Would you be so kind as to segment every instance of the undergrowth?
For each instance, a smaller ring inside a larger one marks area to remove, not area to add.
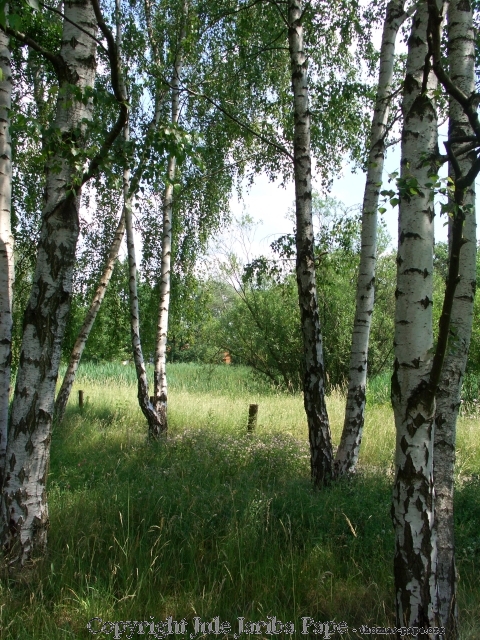
[[[82,368],[63,423],[54,427],[48,491],[51,523],[47,557],[34,563],[21,580],[4,578],[0,585],[0,640],[114,638],[114,629],[94,635],[86,628],[94,617],[104,621],[186,620],[188,632],[192,634],[195,616],[229,622],[233,632],[208,637],[234,637],[240,615],[250,621],[267,620],[269,615],[295,624],[295,638],[303,638],[301,617],[347,624],[349,632],[331,637],[360,638],[360,625],[394,626],[393,529],[390,521],[391,486],[393,478],[394,418],[388,405],[369,405],[358,474],[320,491],[313,491],[309,480],[309,454],[302,397],[276,393],[267,386],[250,380],[243,369],[225,366],[210,371],[192,365],[173,365],[170,369],[169,436],[164,442],[147,442],[147,428],[136,402],[136,390],[130,366],[111,368],[112,376],[105,376],[105,369]],[[476,420],[462,419],[459,423],[456,514],[462,640],[473,640],[480,636],[480,588],[477,578],[480,560],[480,451]],[[338,442],[343,421],[344,399],[335,393],[328,400],[334,441]],[[246,434],[248,403],[259,403],[258,424],[253,435]],[[77,406],[75,390],[83,388],[86,402],[82,409]],[[274,637],[273,635],[241,635],[240,638]],[[92,622],[92,630],[100,629],[98,619]]]

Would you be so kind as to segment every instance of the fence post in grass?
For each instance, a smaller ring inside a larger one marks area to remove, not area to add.
[[[80,408],[83,408],[84,400],[84,394],[83,390],[79,390],[78,393],[78,403]]]
[[[247,433],[253,433],[257,423],[258,409],[258,404],[250,404],[249,407],[249,411],[247,429]]]

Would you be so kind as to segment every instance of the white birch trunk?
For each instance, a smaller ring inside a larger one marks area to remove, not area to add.
[[[392,380],[392,399],[396,428],[396,473],[393,495],[392,514],[395,531],[395,549],[394,574],[396,597],[397,626],[435,627],[436,620],[436,544],[434,528],[433,454],[434,400],[428,386],[433,358],[432,303],[433,291],[433,226],[434,208],[430,190],[424,186],[436,172],[437,142],[437,118],[432,93],[436,86],[436,76],[426,69],[428,9],[426,3],[421,3],[413,20],[412,30],[408,43],[408,56],[402,108],[404,119],[401,150],[400,200],[395,321],[395,359]],[[426,86],[422,87],[427,72]],[[436,638],[432,633],[427,638]]]
[[[368,349],[371,322],[374,304],[374,293],[377,244],[377,215],[380,186],[383,172],[385,152],[385,142],[384,138],[389,115],[396,37],[399,29],[406,17],[404,10],[404,0],[391,0],[387,6],[380,52],[379,80],[370,137],[370,148],[362,211],[361,252],[356,297],[356,307],[352,337],[352,342],[349,371],[349,381],[343,430],[340,444],[335,457],[335,475],[340,476],[355,470],[360,448],[364,423]]]
[[[72,350],[69,361],[60,390],[55,401],[55,417],[57,422],[61,422],[63,418],[68,400],[75,380],[77,370],[89,336],[102,303],[116,263],[125,231],[125,221],[124,208],[122,208],[122,212],[110,249],[106,264],[90,306],[88,310]]]
[[[11,194],[12,172],[11,162],[10,117],[12,82],[11,77],[9,39],[4,32],[0,30],[0,68],[2,75],[0,82],[0,490],[3,483],[7,442],[11,372],[12,312],[13,287],[14,275],[14,246],[11,228]]]
[[[436,419],[434,444],[435,515],[438,550],[437,573],[440,625],[446,627],[446,637],[450,640],[458,638],[458,606],[456,596],[456,580],[453,506],[456,423],[460,403],[461,385],[466,366],[473,322],[473,308],[476,283],[476,232],[475,213],[466,214],[463,236],[465,242],[460,251],[459,279],[456,287],[451,316],[451,337],[443,365],[442,375],[436,395]],[[450,0],[448,10],[448,55],[450,76],[455,83],[467,96],[475,90],[475,52],[472,9],[470,3],[462,0]],[[472,136],[473,132],[460,104],[451,97],[449,107],[449,138],[461,136]],[[474,153],[458,159],[462,174],[467,174],[476,157]],[[464,203],[471,206],[475,204],[475,191],[473,185],[465,191]],[[448,172],[455,179],[453,167]],[[459,145],[452,144],[454,153]]]
[[[162,424],[161,430],[165,434],[168,428],[167,409],[167,396],[168,392],[166,370],[166,354],[170,297],[171,266],[172,232],[173,190],[176,173],[176,158],[173,154],[168,157],[167,178],[164,195],[163,208],[162,249],[160,284],[160,295],[156,342],[154,382],[154,401],[156,411]],[[180,112],[180,97],[179,90],[183,56],[182,49],[186,32],[185,25],[188,8],[184,7],[183,25],[181,31],[171,84],[172,92],[172,102],[171,121],[174,125],[178,123]]]
[[[124,171],[123,187],[124,199],[124,215],[125,219],[129,270],[129,287],[130,317],[132,348],[137,377],[137,394],[140,407],[148,423],[150,436],[157,438],[162,434],[162,424],[149,396],[148,380],[144,358],[141,344],[137,284],[137,270],[134,239],[132,208],[132,202],[133,196],[130,189],[130,171],[128,167]],[[127,143],[129,139],[128,122],[124,130],[124,138]]]
[[[46,484],[49,462],[52,418],[55,388],[60,360],[62,341],[69,309],[76,244],[79,231],[79,196],[67,192],[79,172],[75,165],[76,157],[56,151],[48,165],[44,208],[32,292],[25,312],[22,347],[12,408],[2,506],[6,523],[1,533],[3,542],[13,564],[22,566],[29,558],[45,550],[48,522],[48,509],[46,495]],[[96,42],[73,24],[77,24],[89,33],[96,34],[96,22],[92,5],[84,0],[72,0],[64,6],[65,14],[73,23],[64,20],[60,55],[64,63],[56,112],[55,127],[65,143],[80,148],[84,143],[80,133],[84,128],[84,121],[91,118],[91,105],[78,101],[68,87],[69,82],[82,91],[94,84],[96,64]]]
[[[291,65],[294,108],[294,164],[296,219],[296,274],[300,308],[305,370],[303,389],[304,393],[304,404],[308,423],[311,458],[311,472],[314,485],[321,486],[329,482],[333,475],[333,454],[330,429],[325,399],[323,348],[317,300],[314,255],[314,239],[312,218],[311,165],[310,142],[310,117],[308,99],[307,59],[304,51],[302,19],[303,8],[301,0],[288,0],[288,34]]]

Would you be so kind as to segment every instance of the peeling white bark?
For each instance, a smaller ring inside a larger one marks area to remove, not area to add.
[[[69,309],[76,244],[79,230],[79,197],[66,192],[80,172],[75,166],[76,155],[63,153],[60,148],[53,155],[47,168],[47,177],[42,224],[32,291],[25,313],[22,347],[12,408],[2,506],[6,523],[1,533],[2,541],[12,563],[22,565],[35,554],[43,552],[46,544],[48,513],[46,493],[55,387],[61,355],[61,346]],[[87,0],[70,0],[64,7],[65,14],[72,22],[64,21],[60,56],[64,62],[54,126],[65,142],[80,149],[84,143],[82,136],[85,126],[84,122],[91,118],[91,105],[78,100],[69,88],[70,83],[81,91],[94,85],[96,62],[96,42],[73,24],[77,24],[89,33],[96,34],[96,22],[92,6]]]
[[[390,106],[396,35],[407,14],[404,11],[404,0],[391,0],[387,6],[380,52],[379,80],[370,136],[370,148],[362,211],[361,252],[356,297],[356,307],[353,330],[349,370],[349,381],[343,430],[340,444],[335,457],[335,475],[340,476],[355,470],[358,459],[364,424],[368,350],[371,321],[374,307],[374,294],[377,245],[377,215],[380,186],[383,172],[385,152],[385,136]]]
[[[112,242],[106,264],[93,298],[72,350],[69,361],[60,390],[55,401],[55,417],[57,422],[61,422],[63,418],[68,400],[75,380],[77,370],[89,336],[102,303],[116,263],[121,245],[125,232],[125,220],[124,209],[122,209],[122,213]]]
[[[475,212],[466,214],[463,236],[465,242],[460,251],[459,279],[456,287],[451,316],[451,335],[443,366],[442,375],[436,395],[436,419],[434,444],[435,516],[438,548],[437,575],[440,624],[446,628],[446,635],[449,640],[455,640],[458,636],[458,606],[456,598],[456,579],[453,507],[456,422],[460,405],[461,385],[466,366],[473,322],[473,310],[476,282],[476,231]],[[448,56],[450,77],[466,95],[471,95],[475,88],[475,51],[472,8],[470,2],[463,0],[450,0],[448,10]],[[470,136],[474,133],[462,108],[456,100],[450,98],[449,111],[449,137]],[[458,159],[462,174],[467,174],[476,157],[474,152]],[[465,205],[475,205],[475,193],[473,184],[465,193]],[[451,166],[448,173],[454,178],[454,172]],[[454,153],[459,145],[452,144]]]
[[[0,69],[2,74],[0,84],[0,490],[3,482],[7,442],[11,372],[12,310],[14,272],[14,245],[11,227],[11,194],[12,172],[11,162],[10,119],[12,81],[11,76],[9,40],[4,32],[0,30]],[[4,9],[8,14],[8,7]]]
[[[396,428],[396,473],[393,495],[392,514],[395,531],[395,549],[394,572],[396,596],[397,626],[434,627],[436,622],[436,544],[434,528],[433,454],[434,402],[427,388],[433,357],[432,305],[433,289],[433,225],[434,209],[426,183],[431,175],[436,173],[435,159],[437,155],[437,116],[432,94],[437,85],[435,75],[426,69],[428,9],[426,3],[421,3],[414,17],[408,48],[407,66],[402,107],[404,121],[402,134],[399,227],[395,321],[395,360],[392,381],[392,399]],[[418,193],[412,193],[411,189],[417,181]],[[434,634],[424,636],[434,639]]]
[[[170,297],[171,267],[172,233],[173,189],[176,173],[176,156],[172,154],[168,157],[167,178],[164,195],[163,209],[162,250],[160,285],[160,295],[156,342],[154,382],[154,399],[155,409],[162,424],[161,430],[165,434],[168,427],[167,404],[168,392],[166,370],[166,354]],[[179,91],[183,57],[182,50],[186,34],[187,5],[184,6],[183,24],[180,35],[178,49],[171,82],[172,98],[171,121],[174,125],[178,124],[180,113],[180,95]]]
[[[301,319],[301,325],[304,353],[305,372],[303,389],[304,393],[304,404],[308,423],[311,458],[311,472],[314,485],[320,486],[330,481],[333,474],[333,454],[330,429],[325,399],[323,348],[317,300],[314,255],[314,239],[312,218],[311,167],[310,138],[310,115],[308,101],[307,61],[304,48],[302,18],[303,6],[301,0],[288,0],[288,34],[291,63],[294,116],[294,161],[296,224],[296,273]]]

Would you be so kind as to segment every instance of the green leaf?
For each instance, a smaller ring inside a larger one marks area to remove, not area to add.
[[[393,207],[397,206],[399,202],[399,199],[397,198],[392,198],[390,201],[390,205]]]
[[[381,214],[383,214],[388,210],[384,207],[379,207],[378,212]]]
[[[21,15],[11,13],[8,17],[9,26],[14,29],[18,31],[23,31],[24,29],[24,25]]]

